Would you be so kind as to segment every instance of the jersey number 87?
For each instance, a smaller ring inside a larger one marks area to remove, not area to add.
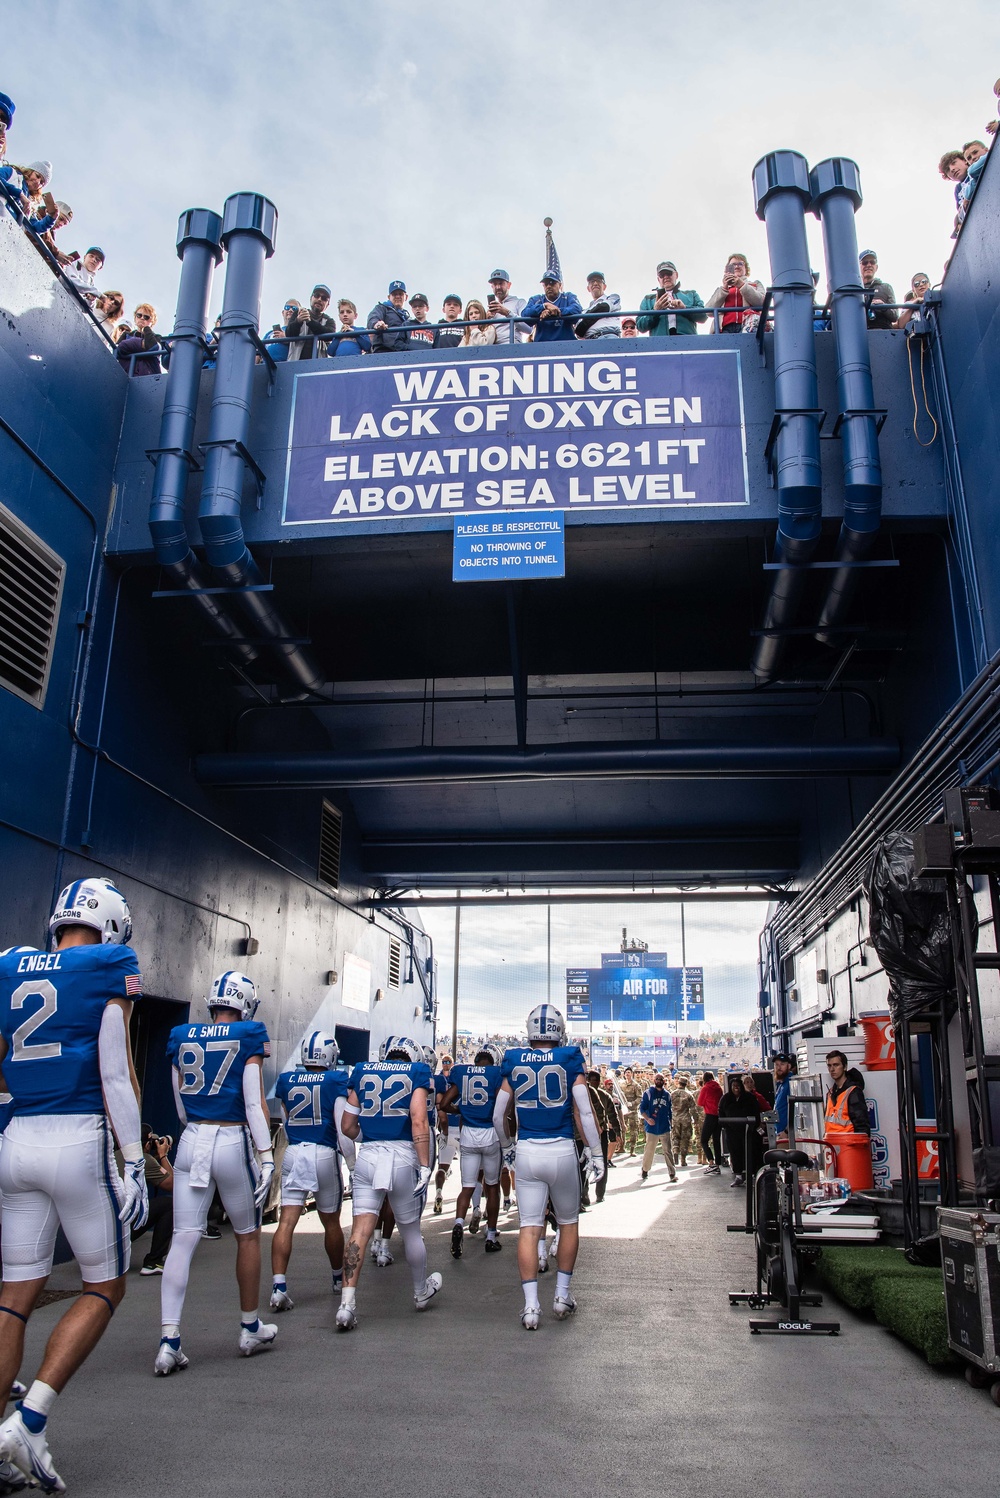
[[[527,1066],[513,1066],[512,1073],[516,1104],[528,1107],[538,1106],[556,1108],[565,1104],[568,1094],[566,1070],[559,1064],[548,1064],[540,1067],[536,1072],[535,1068]]]
[[[206,1053],[224,1053],[214,1079],[206,1095],[211,1096],[220,1092],[230,1069],[240,1052],[240,1039],[208,1041],[204,1047],[198,1042],[185,1042],[178,1049],[177,1067],[180,1075],[179,1089],[182,1094],[199,1094],[205,1089]]]

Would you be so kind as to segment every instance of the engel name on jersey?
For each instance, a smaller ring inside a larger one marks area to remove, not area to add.
[[[574,1130],[572,1092],[574,1082],[586,1076],[584,1058],[579,1046],[563,1046],[550,1049],[513,1048],[506,1051],[502,1068],[503,1078],[509,1082],[514,1095],[519,1138],[537,1139],[572,1138]]]
[[[170,1030],[166,1053],[178,1072],[180,1093],[190,1122],[247,1122],[243,1090],[243,1075],[247,1062],[254,1056],[266,1056],[269,1052],[268,1034],[264,1025],[256,1021],[237,1021],[224,1023],[185,1024]]]
[[[350,1088],[356,1094],[360,1107],[359,1123],[363,1141],[380,1141],[413,1140],[409,1109],[412,1095],[417,1088],[432,1090],[430,1067],[425,1062],[413,1063],[385,1061],[361,1063],[355,1066],[350,1076]]]
[[[313,1143],[339,1149],[339,1141],[334,1112],[336,1099],[348,1096],[349,1078],[346,1071],[333,1069],[310,1070],[299,1068],[280,1074],[275,1087],[275,1097],[283,1104],[286,1113],[285,1130],[290,1144]]]
[[[450,1084],[459,1088],[458,1105],[462,1125],[479,1128],[491,1127],[493,1122],[493,1109],[503,1078],[503,1067],[494,1065],[480,1066],[469,1064],[455,1064],[450,1072]]]
[[[111,999],[132,1000],[141,997],[141,978],[135,951],[121,944],[74,946],[52,953],[30,948],[17,948],[0,955],[0,1030],[8,1046],[2,1070],[13,1099],[15,1114],[64,1114],[103,1113],[104,1105],[99,1066],[98,1039],[105,1007]]]

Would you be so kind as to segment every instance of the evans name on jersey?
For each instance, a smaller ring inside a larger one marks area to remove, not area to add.
[[[17,1114],[73,1114],[105,1112],[98,1055],[99,1033],[105,1007],[111,999],[132,1000],[141,996],[141,980],[137,957],[130,947],[112,944],[74,946],[52,953],[21,947],[0,955],[0,1030],[8,1046],[3,1071]]]
[[[269,1052],[268,1034],[264,1025],[256,1021],[237,1021],[228,1023],[210,1023],[176,1026],[170,1033],[167,1045],[168,1057],[177,1069],[179,1090],[190,1122],[246,1122],[246,1111],[243,1093],[243,1074],[247,1063],[253,1056],[266,1056]]]
[[[280,1074],[275,1087],[275,1097],[284,1105],[286,1116],[284,1125],[289,1144],[313,1143],[339,1149],[339,1142],[334,1111],[336,1099],[348,1096],[349,1078],[346,1071],[333,1069],[307,1070],[299,1068]]]
[[[357,1097],[360,1108],[359,1122],[363,1141],[382,1142],[413,1139],[409,1109],[413,1092],[421,1087],[430,1091],[432,1084],[430,1068],[425,1062],[413,1063],[387,1061],[357,1064],[351,1074],[350,1087]]]
[[[579,1046],[564,1046],[551,1049],[512,1048],[506,1051],[502,1068],[503,1078],[508,1081],[514,1094],[519,1138],[541,1139],[572,1138],[574,1130],[572,1091],[574,1082],[586,1076],[584,1059]]]

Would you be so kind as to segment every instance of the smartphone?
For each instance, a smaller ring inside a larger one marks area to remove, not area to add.
[[[43,202],[49,214],[55,216],[58,214],[58,210],[56,201],[51,193],[47,191],[43,193]]]

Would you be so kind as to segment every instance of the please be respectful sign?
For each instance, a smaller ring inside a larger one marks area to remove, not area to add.
[[[565,577],[565,516],[560,511],[530,517],[505,515],[462,518],[455,518],[453,558],[453,581],[500,581]]]

